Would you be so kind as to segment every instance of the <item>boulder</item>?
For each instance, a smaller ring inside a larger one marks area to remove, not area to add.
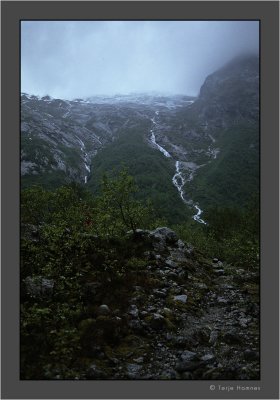
[[[111,311],[110,310],[108,306],[104,304],[100,306],[99,305],[98,311],[98,315],[105,315],[105,316],[110,314]]]
[[[196,359],[197,359],[197,353],[190,351],[187,350],[183,351],[180,355],[180,359],[183,361],[190,361]]]
[[[187,295],[183,294],[184,295],[178,295],[173,297],[174,301],[178,301],[184,303],[186,303],[187,299]]]
[[[174,243],[179,240],[175,232],[170,229],[171,228],[165,227],[160,227],[150,232],[150,237],[161,238],[167,242],[165,243]]]

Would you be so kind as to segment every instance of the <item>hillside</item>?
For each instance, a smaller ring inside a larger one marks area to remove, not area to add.
[[[206,78],[198,97],[139,94],[107,97],[93,96],[87,99],[65,100],[22,94],[21,111],[21,380],[51,380],[214,380],[218,379],[255,380],[260,379],[259,280],[260,275],[259,206],[259,148],[258,59],[252,56],[238,58]]]
[[[73,181],[87,185],[93,190],[97,190],[103,174],[118,169],[120,165],[126,165],[141,189],[140,199],[149,198],[154,202],[155,207],[169,223],[177,223],[185,215],[187,220],[201,205],[203,210],[216,206],[234,207],[238,199],[238,207],[244,208],[253,194],[258,192],[259,176],[258,57],[239,57],[206,78],[196,99],[185,96],[176,96],[170,97],[141,95],[119,96],[108,98],[94,97],[84,100],[65,101],[48,97],[41,98],[22,94],[21,155],[22,187],[38,184],[51,188]]]

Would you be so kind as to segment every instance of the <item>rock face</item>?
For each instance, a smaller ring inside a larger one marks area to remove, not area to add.
[[[230,62],[222,68],[207,77],[200,90],[199,96],[196,102],[191,106],[194,113],[197,113],[200,120],[207,121],[207,127],[208,131],[221,126],[225,127],[233,124],[237,124],[243,121],[257,121],[259,114],[259,60],[258,56],[240,56]]]

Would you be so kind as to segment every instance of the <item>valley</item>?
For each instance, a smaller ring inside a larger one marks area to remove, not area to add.
[[[259,207],[259,59],[255,55],[235,59],[206,78],[197,96],[138,93],[126,95],[96,96],[67,100],[21,93],[21,379],[96,379],[173,380],[260,379],[259,280],[260,274]]]

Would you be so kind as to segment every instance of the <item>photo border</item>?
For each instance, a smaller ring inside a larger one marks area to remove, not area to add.
[[[2,399],[62,398],[73,399],[113,398],[118,399],[135,398],[218,399],[222,398],[263,399],[278,399],[279,355],[279,313],[278,294],[279,284],[278,257],[279,235],[278,227],[279,215],[279,179],[278,160],[279,140],[278,136],[279,120],[279,1],[116,1],[1,1],[2,85],[2,219],[2,294],[1,298],[2,314]],[[20,20],[38,20],[60,19],[65,20],[90,19],[99,20],[212,20],[261,20],[261,73],[260,77],[261,91],[261,245],[261,379],[257,381],[224,381],[68,381],[20,381],[19,376],[19,220],[20,154]],[[220,385],[225,387],[248,386],[261,386],[261,391],[223,391],[218,389]],[[209,388],[215,384],[215,391]]]

